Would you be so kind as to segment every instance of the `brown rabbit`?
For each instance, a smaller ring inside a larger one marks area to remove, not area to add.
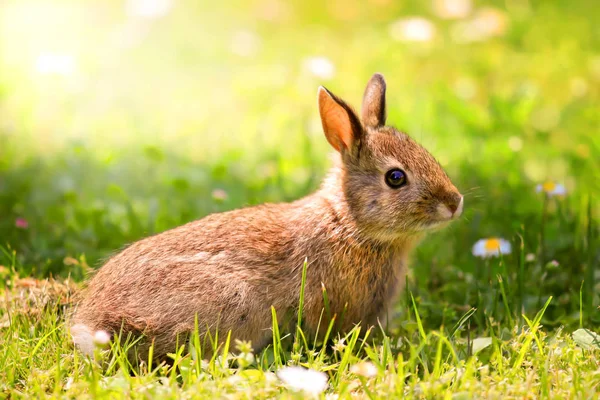
[[[345,317],[335,325],[335,331],[344,332],[356,324],[370,325],[386,321],[388,311],[404,284],[408,255],[426,232],[433,230],[460,216],[464,199],[436,160],[422,147],[405,134],[385,125],[386,113],[385,95],[386,85],[382,75],[376,73],[367,84],[362,107],[362,122],[347,104],[321,86],[318,91],[318,105],[325,136],[336,151],[335,164],[317,192],[291,203],[262,205],[212,215],[137,242],[109,260],[90,281],[86,292],[74,315],[71,331],[75,343],[87,354],[93,350],[93,332],[99,330],[143,335],[146,339],[139,349],[154,341],[154,354],[159,356],[175,350],[176,343],[182,343],[194,328],[196,316],[201,333],[219,331],[222,338],[229,330],[233,338],[249,340],[258,351],[270,342],[272,321],[271,306],[275,307],[280,324],[298,311],[303,262],[308,259],[304,309],[305,330],[315,335],[324,310],[322,287],[327,289],[330,314]]]

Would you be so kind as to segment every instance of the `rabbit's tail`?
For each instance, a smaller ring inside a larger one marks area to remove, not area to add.
[[[87,355],[93,355],[94,349],[94,332],[86,325],[80,323],[76,323],[70,328],[70,332],[73,339],[74,344],[79,348],[81,352]]]

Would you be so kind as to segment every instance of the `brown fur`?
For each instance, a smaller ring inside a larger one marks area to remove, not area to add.
[[[252,341],[256,350],[264,347],[271,338],[271,305],[284,325],[285,317],[297,313],[303,261],[308,260],[304,315],[307,331],[315,335],[323,310],[322,285],[327,289],[331,312],[345,317],[336,327],[336,331],[346,331],[356,323],[373,324],[385,319],[386,313],[401,289],[405,278],[408,256],[425,232],[441,225],[460,214],[441,210],[462,208],[462,197],[439,165],[429,153],[405,134],[385,125],[385,80],[376,73],[369,83],[364,97],[361,123],[350,107],[321,87],[319,93],[319,108],[326,136],[337,150],[335,164],[318,192],[288,204],[268,204],[212,215],[137,242],[109,260],[92,279],[73,319],[73,339],[84,350],[89,349],[90,332],[102,329],[111,332],[125,331],[144,335],[155,342],[155,354],[162,355],[173,350],[178,336],[183,339],[193,329],[196,314],[201,332],[232,332],[232,337]],[[408,174],[408,185],[398,189],[387,187],[384,175],[391,168],[400,168]]]

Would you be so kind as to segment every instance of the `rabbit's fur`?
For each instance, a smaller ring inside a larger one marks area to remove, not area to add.
[[[366,87],[361,120],[348,105],[325,89],[319,88],[319,109],[326,137],[337,151],[335,164],[317,192],[291,203],[262,205],[212,215],[137,242],[109,260],[92,279],[75,313],[71,330],[75,342],[85,353],[93,350],[92,333],[97,330],[141,334],[146,338],[140,348],[154,341],[154,355],[162,355],[175,350],[175,344],[184,342],[194,327],[196,316],[201,333],[220,331],[221,339],[230,330],[233,338],[249,340],[257,350],[270,343],[272,321],[271,306],[275,307],[282,329],[291,329],[286,325],[298,310],[303,262],[308,259],[304,309],[305,330],[310,334],[318,334],[317,327],[326,327],[329,322],[324,314],[323,287],[327,291],[330,313],[339,317],[334,330],[342,333],[358,323],[369,325],[386,321],[387,312],[403,286],[409,254],[425,233],[459,216],[462,211],[462,197],[436,160],[422,147],[405,134],[385,125],[385,80],[376,73]],[[407,175],[407,185],[396,189],[387,186],[385,175],[391,168],[401,168]]]

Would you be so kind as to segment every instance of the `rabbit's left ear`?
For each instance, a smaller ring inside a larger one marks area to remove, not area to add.
[[[327,139],[334,149],[341,153],[355,149],[361,138],[363,130],[360,121],[350,106],[323,87],[319,87],[318,94],[318,105],[324,132]]]
[[[386,89],[386,83],[383,76],[377,72],[371,78],[368,83],[364,93],[362,105],[362,121],[365,127],[371,127],[375,128],[385,125],[386,119],[386,101],[385,97]]]

